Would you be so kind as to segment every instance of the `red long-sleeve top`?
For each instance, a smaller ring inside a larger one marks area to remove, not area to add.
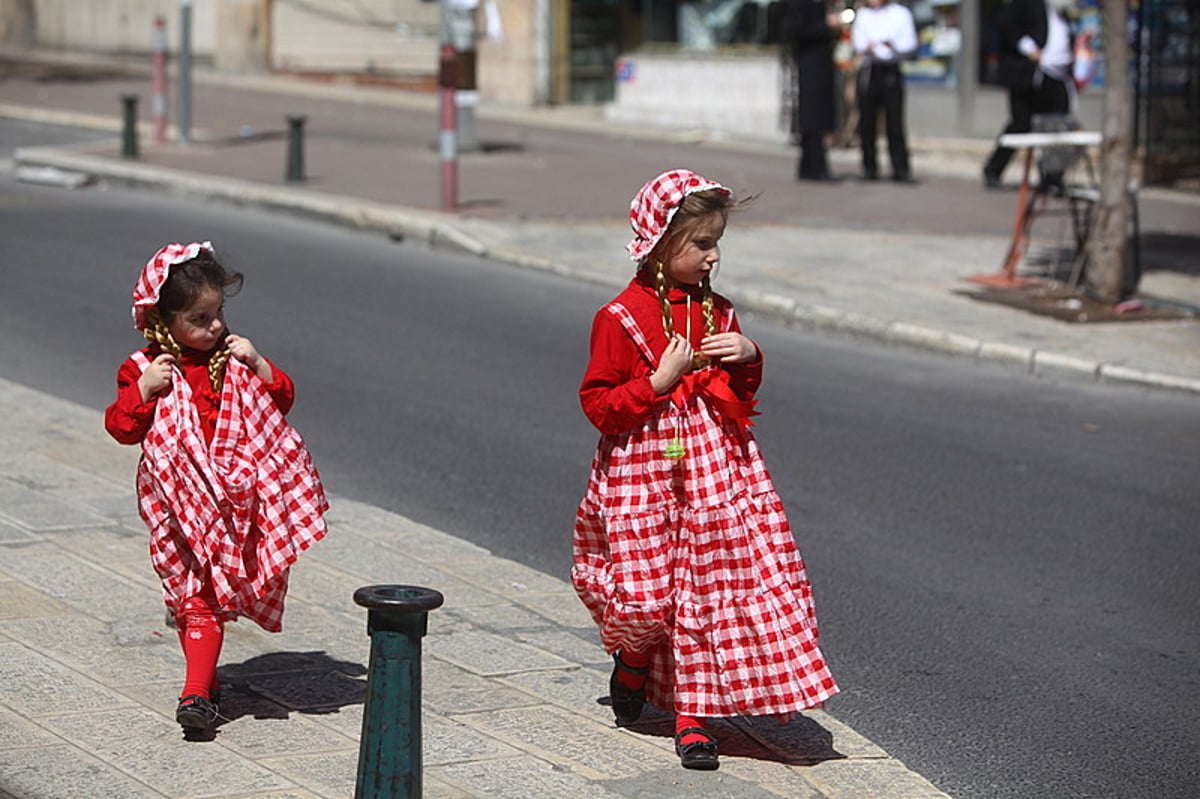
[[[618,434],[636,429],[669,399],[670,392],[656,395],[649,380],[654,369],[615,316],[602,308],[594,318],[591,337],[590,360],[580,387],[580,399],[585,415],[602,434]],[[640,272],[614,301],[624,306],[636,320],[656,358],[660,358],[668,343],[662,322],[662,312],[656,290],[646,272]],[[702,305],[702,290],[698,287],[671,289],[668,294],[675,331],[683,336],[688,330],[688,309],[691,315],[690,342],[696,351],[705,334]],[[730,386],[739,399],[751,400],[761,384],[763,361],[762,352],[758,349],[756,359],[751,363],[718,365],[730,374]],[[731,303],[720,295],[714,295],[714,315],[718,332],[741,332]]]
[[[117,395],[115,400],[105,411],[105,428],[117,442],[130,445],[141,443],[153,422],[158,396],[142,401],[138,380],[143,371],[131,356],[120,366],[117,377]],[[212,443],[219,412],[219,394],[213,389],[208,372],[208,364],[211,354],[184,349],[182,357],[175,362],[191,390],[206,441]],[[294,403],[294,385],[290,377],[272,362],[268,361],[271,365],[274,380],[265,387],[281,412],[286,415]],[[156,343],[142,350],[151,362],[163,351]]]

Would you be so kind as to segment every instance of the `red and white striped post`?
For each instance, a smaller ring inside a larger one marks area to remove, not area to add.
[[[155,143],[160,144],[166,143],[167,115],[167,88],[166,57],[167,45],[166,22],[164,16],[157,16],[154,23],[153,40],[153,81],[152,114],[154,125]]]
[[[441,171],[441,207],[443,211],[454,211],[457,205],[457,117],[455,99],[457,80],[457,62],[456,51],[451,43],[443,41],[440,51],[439,74],[440,124],[438,141]]]

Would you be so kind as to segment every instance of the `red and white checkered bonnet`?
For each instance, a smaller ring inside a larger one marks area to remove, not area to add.
[[[146,326],[146,312],[155,306],[159,299],[160,291],[169,274],[169,270],[171,266],[192,260],[203,250],[214,253],[211,243],[206,241],[185,244],[173,243],[165,246],[156,252],[144,267],[134,288],[132,314],[136,330],[143,330]]]
[[[633,261],[640,262],[647,257],[666,232],[680,204],[686,196],[699,192],[714,189],[729,195],[732,190],[686,169],[676,169],[662,173],[644,185],[631,202],[630,217],[634,238],[626,247]]]

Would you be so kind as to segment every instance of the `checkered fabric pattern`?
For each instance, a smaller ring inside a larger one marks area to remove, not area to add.
[[[602,437],[595,456],[587,492],[577,511],[574,535],[575,564],[571,572],[574,586],[599,627],[602,643],[608,652],[626,649],[651,653],[651,669],[647,684],[648,700],[659,707],[702,718],[741,715],[785,715],[820,705],[839,690],[818,647],[819,635],[810,585],[783,508],[754,439],[746,427],[722,416],[698,393],[681,409],[668,404],[636,431]],[[625,308],[615,303],[608,306],[652,364],[657,362],[634,318]],[[662,451],[678,430],[687,452],[683,460],[667,460]]]
[[[142,331],[146,326],[146,312],[156,305],[162,285],[166,281],[171,266],[192,260],[203,250],[213,253],[213,247],[209,241],[185,244],[173,243],[165,246],[155,253],[147,263],[134,287],[132,312],[135,328]]]
[[[187,382],[178,378],[158,401],[155,419],[145,438],[137,475],[139,511],[149,528],[152,563],[163,582],[164,600],[173,613],[187,597],[199,595],[208,577],[225,618],[248,617],[270,632],[280,632],[290,566],[301,552],[326,535],[323,513],[329,508],[320,478],[299,433],[287,423],[261,382],[244,364],[232,358],[227,365],[218,421],[212,443],[206,444]],[[144,370],[151,362],[141,350],[132,356]]]
[[[626,246],[632,260],[639,263],[647,257],[667,230],[679,205],[686,196],[713,188],[730,195],[731,190],[724,186],[685,169],[674,169],[661,174],[645,184],[631,201],[630,216],[634,239]]]

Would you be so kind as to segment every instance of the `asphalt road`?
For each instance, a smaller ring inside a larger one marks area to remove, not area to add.
[[[1186,797],[1200,781],[1193,759],[1200,740],[1196,518],[1200,518],[1200,409],[1193,399],[1096,385],[1054,384],[943,358],[809,335],[746,316],[742,323],[768,354],[758,435],[798,534],[815,585],[825,648],[845,692],[829,709],[955,797]],[[563,578],[570,561],[569,530],[595,440],[574,399],[592,313],[611,294],[607,290],[249,209],[218,208],[115,190],[66,191],[22,186],[0,178],[0,364],[7,378],[100,410],[111,400],[116,367],[140,342],[129,321],[129,293],[143,261],[164,242],[210,237],[227,264],[246,273],[245,289],[226,306],[230,324],[293,375],[299,390],[291,420],[304,433],[331,492],[386,507]]]

